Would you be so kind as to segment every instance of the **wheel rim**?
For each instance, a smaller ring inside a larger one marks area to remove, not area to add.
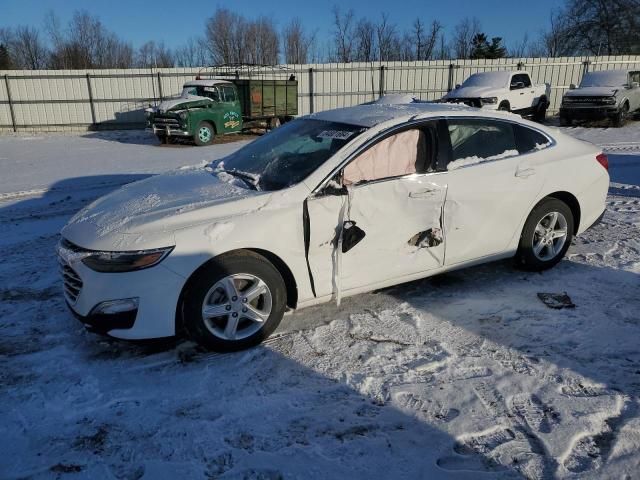
[[[264,325],[271,313],[273,305],[271,292],[267,284],[258,277],[251,274],[233,274],[225,277],[217,282],[206,294],[202,307],[202,317],[205,325],[210,332],[217,337],[226,340],[240,340],[248,337],[259,331]]]
[[[209,142],[211,139],[211,132],[209,128],[207,127],[200,127],[200,128],[198,132],[198,136],[201,141],[205,143]]]
[[[564,215],[559,212],[550,212],[543,217],[537,224],[534,232],[532,246],[533,244],[533,252],[536,258],[543,261],[548,261],[554,259],[562,250],[566,242],[568,234],[567,225],[567,221]]]

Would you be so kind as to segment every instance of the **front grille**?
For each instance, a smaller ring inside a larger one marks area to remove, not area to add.
[[[63,288],[66,299],[72,304],[75,304],[82,289],[83,285],[82,280],[78,274],[61,255],[58,258],[60,268],[60,272],[63,282]],[[61,242],[61,247],[72,252],[80,252],[84,250],[82,249],[64,239]]]
[[[178,119],[177,118],[169,117],[155,117],[153,120],[154,125],[157,127],[164,127],[168,126],[174,128],[178,128],[180,127],[180,123]]]
[[[572,104],[594,104],[596,105],[611,104],[611,97],[602,97],[580,96],[574,97],[565,97],[564,102]]]

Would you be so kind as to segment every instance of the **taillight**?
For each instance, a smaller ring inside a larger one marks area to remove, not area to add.
[[[600,154],[596,156],[596,159],[608,172],[609,168],[609,163],[607,155],[603,153],[600,153]]]

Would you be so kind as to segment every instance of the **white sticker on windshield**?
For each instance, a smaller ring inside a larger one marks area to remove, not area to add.
[[[317,136],[320,138],[325,138],[345,140],[354,134],[354,132],[350,131],[330,130],[326,130],[321,132]]]

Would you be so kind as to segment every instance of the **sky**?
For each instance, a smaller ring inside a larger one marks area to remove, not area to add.
[[[301,17],[307,30],[317,30],[317,36],[322,42],[330,36],[332,28],[332,5],[337,4],[344,10],[353,9],[356,15],[376,19],[385,11],[400,30],[408,29],[417,15],[427,23],[437,18],[449,32],[462,18],[476,16],[480,21],[484,31],[489,37],[501,36],[508,47],[519,43],[527,31],[530,38],[536,37],[540,30],[547,25],[550,11],[561,6],[563,0],[540,0],[524,2],[520,0],[452,0],[446,1],[424,0],[403,0],[396,2],[385,0],[344,0],[340,1],[276,0],[239,0],[222,2],[214,0],[145,0],[96,0],[0,0],[0,27],[13,27],[25,24],[36,26],[42,25],[45,12],[52,10],[64,21],[70,17],[75,10],[82,9],[98,16],[106,27],[137,47],[148,40],[163,41],[169,47],[178,47],[190,37],[203,35],[205,20],[211,16],[217,6],[224,6],[249,18],[264,15],[272,17],[281,27],[294,17]]]

